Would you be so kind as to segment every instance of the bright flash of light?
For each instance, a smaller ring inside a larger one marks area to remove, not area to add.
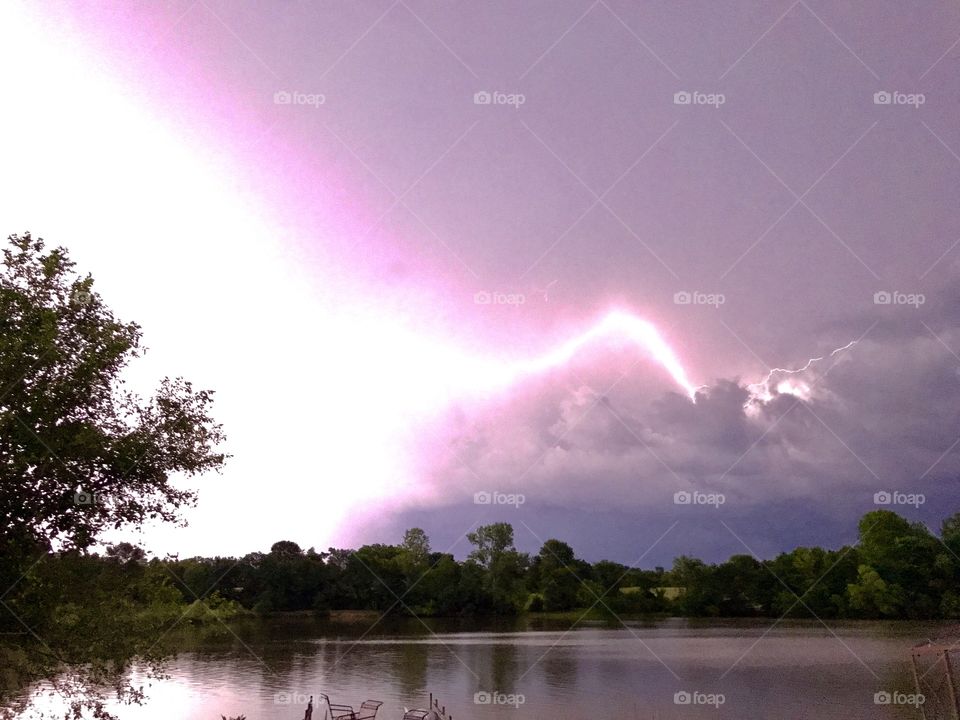
[[[809,370],[814,364],[834,356],[839,353],[847,350],[857,344],[858,340],[853,340],[823,356],[808,359],[804,365],[798,368],[772,368],[763,379],[755,383],[751,383],[746,386],[750,394],[745,407],[749,407],[756,402],[768,402],[777,394],[790,394],[802,399],[808,399],[811,394],[811,387],[805,382],[786,379],[781,380],[774,386],[772,385],[775,375],[797,375]]]
[[[457,401],[481,400],[563,367],[588,348],[635,348],[693,398],[695,389],[677,355],[653,323],[615,308],[543,350],[493,353],[460,346],[424,317],[321,264],[306,265],[288,244],[303,233],[295,221],[278,220],[277,209],[249,193],[236,164],[176,112],[165,118],[162,92],[147,106],[109,74],[77,33],[51,34],[27,4],[0,3],[0,62],[23,70],[0,77],[0,87],[26,110],[7,115],[7,132],[0,134],[0,156],[12,170],[0,176],[0,223],[7,231],[31,229],[55,243],[66,242],[79,267],[96,269],[97,288],[121,317],[138,318],[155,348],[131,369],[130,388],[148,395],[163,374],[185,374],[199,386],[217,388],[216,415],[228,428],[229,483],[197,482],[203,500],[187,513],[189,528],[149,527],[147,545],[157,551],[219,554],[265,546],[297,528],[309,528],[309,541],[321,547],[341,541],[341,529],[355,526],[357,509],[378,507],[424,486],[417,443],[423,421],[435,418]],[[318,207],[317,213],[338,228],[353,217],[340,207]],[[308,234],[318,247],[336,246],[339,234]],[[222,123],[228,137],[244,138],[244,123]],[[248,518],[254,497],[257,523],[223,523],[223,518]],[[333,172],[323,186],[341,185]],[[325,520],[318,528],[315,515],[322,509]]]
[[[636,345],[648,353],[672,378],[686,393],[692,400],[695,396],[696,387],[691,383],[683,366],[675,353],[651,323],[630,313],[618,310],[610,312],[599,322],[583,333],[569,340],[558,347],[538,357],[515,364],[512,368],[517,375],[533,374],[564,365],[572,359],[578,351],[589,344],[603,340],[624,340]]]

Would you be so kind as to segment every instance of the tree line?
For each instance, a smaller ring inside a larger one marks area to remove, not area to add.
[[[427,535],[421,528],[408,529],[399,545],[371,544],[355,549],[304,550],[292,541],[276,541],[269,551],[233,557],[146,560],[142,550],[128,545],[114,547],[98,561],[111,569],[120,557],[150,573],[166,592],[178,592],[180,602],[249,610],[259,614],[288,611],[366,610],[398,615],[449,616],[559,612],[666,615],[692,617],[799,617],[925,619],[960,617],[960,512],[943,521],[939,537],[922,525],[887,510],[874,510],[861,517],[857,544],[836,549],[800,547],[765,561],[742,553],[714,565],[686,555],[675,559],[671,568],[641,569],[606,560],[593,563],[581,560],[566,542],[550,538],[534,556],[516,550],[512,525],[503,522],[482,526],[467,535],[473,549],[462,562],[449,553],[433,552]]]

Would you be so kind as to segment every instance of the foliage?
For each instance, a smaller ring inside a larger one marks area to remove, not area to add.
[[[5,490],[5,501],[0,507],[0,531],[11,550],[28,542],[87,549],[103,529],[140,524],[149,519],[178,520],[178,509],[194,501],[194,494],[170,484],[172,473],[192,474],[222,467],[225,457],[214,449],[224,435],[208,414],[214,393],[195,389],[189,381],[164,379],[154,397],[146,401],[125,389],[120,375],[129,362],[142,354],[140,326],[118,320],[94,290],[92,278],[72,275],[73,263],[63,248],[46,251],[43,241],[28,234],[9,237],[10,246],[3,251],[3,268],[0,274],[0,420],[0,478]]]
[[[209,414],[214,394],[180,378],[162,380],[155,394],[147,400],[125,389],[122,376],[130,361],[143,354],[140,326],[117,319],[94,288],[92,276],[78,277],[64,248],[47,250],[43,241],[28,234],[11,236],[0,266],[0,480],[5,498],[0,505],[0,705],[0,715],[17,713],[23,689],[39,681],[67,697],[73,716],[87,708],[96,717],[106,717],[102,689],[113,687],[126,701],[138,701],[140,690],[123,686],[124,671],[136,656],[144,666],[158,669],[162,656],[155,640],[181,612],[182,599],[162,564],[147,562],[144,551],[126,543],[108,549],[106,558],[88,554],[104,530],[140,527],[146,520],[178,521],[180,509],[194,502],[194,492],[176,487],[170,478],[220,469],[226,457],[216,449],[224,434]]]

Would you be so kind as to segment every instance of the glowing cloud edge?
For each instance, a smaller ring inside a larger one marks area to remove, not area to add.
[[[646,350],[655,362],[660,365],[685,392],[690,399],[694,400],[698,387],[691,382],[684,367],[678,357],[653,324],[631,313],[619,310],[612,310],[597,323],[583,333],[570,339],[558,347],[534,358],[518,362],[507,369],[506,376],[512,379],[521,376],[540,373],[567,363],[585,346],[603,339],[618,338],[627,340]]]

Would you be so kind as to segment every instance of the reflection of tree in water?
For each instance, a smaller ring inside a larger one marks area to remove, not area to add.
[[[515,684],[520,675],[527,669],[521,668],[518,662],[519,652],[517,645],[508,640],[500,642],[496,641],[491,650],[490,663],[491,690],[506,693],[511,693],[515,691]]]
[[[190,628],[176,638],[179,649],[193,652],[210,662],[237,661],[250,662],[249,672],[259,673],[267,684],[290,674],[315,665],[314,657],[320,652],[320,645],[305,640],[312,636],[310,625],[251,619],[231,623],[229,627],[219,624],[196,628]]]
[[[565,690],[576,685],[578,665],[575,659],[569,655],[561,648],[553,648],[538,664],[542,669],[546,684],[551,687]]]
[[[435,648],[429,644],[413,643],[401,643],[398,651],[393,654],[393,668],[395,676],[404,696],[413,698],[423,696],[427,681],[428,654]]]
[[[335,662],[335,657],[329,663],[326,659],[334,655],[325,645],[310,640],[315,636],[315,624],[309,621],[260,620],[256,619],[233,624],[227,633],[197,638],[199,653],[208,661],[219,667],[232,667],[235,676],[232,681],[236,686],[249,687],[254,678],[259,678],[259,686],[267,689],[267,695],[272,696],[279,694],[308,697],[322,689],[322,678],[327,668]]]

